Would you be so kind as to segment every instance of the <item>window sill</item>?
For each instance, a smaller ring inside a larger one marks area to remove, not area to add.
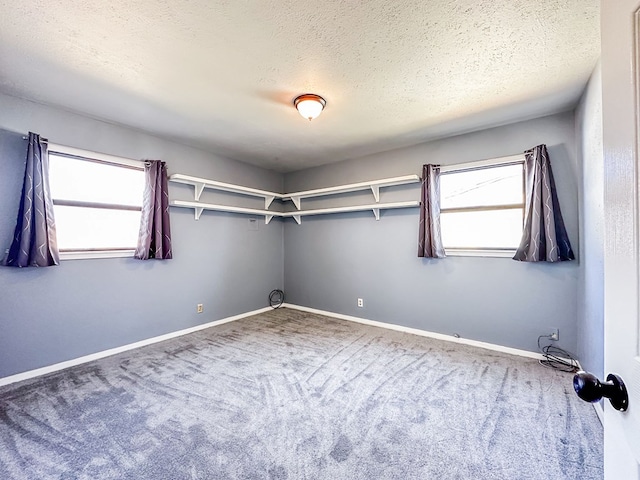
[[[517,250],[481,249],[445,249],[446,256],[474,257],[483,257],[506,258],[512,258],[515,254]]]
[[[72,260],[93,259],[116,258],[133,258],[135,251],[136,250],[133,249],[129,250],[107,250],[85,251],[70,251],[60,252],[59,256],[61,260]]]

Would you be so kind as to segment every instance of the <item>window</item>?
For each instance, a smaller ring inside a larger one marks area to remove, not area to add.
[[[441,201],[441,232],[446,253],[450,255],[511,256],[519,246],[522,234],[524,215],[524,169],[523,158],[519,157],[514,161],[488,164],[484,162],[453,167],[443,167],[440,175]]]
[[[144,189],[144,168],[142,162],[53,145],[49,145],[49,179],[54,208],[58,244],[61,258],[93,258],[123,256],[131,256],[136,247],[140,224],[141,208]]]

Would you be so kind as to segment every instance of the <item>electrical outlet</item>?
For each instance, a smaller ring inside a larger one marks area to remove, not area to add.
[[[552,329],[550,333],[550,340],[554,341],[558,341],[559,339],[559,331],[556,327],[556,329]]]
[[[197,304],[197,313],[203,313],[203,304]]]
[[[363,307],[363,300],[362,298],[358,298],[357,301],[357,306],[361,308]]]

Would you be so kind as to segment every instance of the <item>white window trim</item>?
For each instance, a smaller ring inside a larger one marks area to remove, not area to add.
[[[445,250],[446,256],[473,257],[483,257],[506,258],[511,258],[515,255],[516,251],[515,249],[504,250],[498,249],[470,249],[450,248]]]
[[[144,167],[144,162],[140,160],[131,159],[124,157],[115,156],[86,150],[52,143],[48,143],[48,153],[59,153],[83,158],[96,160],[100,161],[143,169]]]
[[[48,153],[56,154],[57,153],[92,160],[141,169],[144,169],[144,162],[139,160],[131,159],[82,149],[48,142]],[[117,258],[133,258],[136,249],[127,249],[117,250],[88,250],[60,251],[59,256],[60,260],[75,260],[94,259]]]
[[[106,250],[84,251],[63,251],[59,252],[59,256],[60,260],[74,260],[93,259],[116,258],[133,258],[136,250],[130,249],[126,250]]]
[[[514,164],[524,163],[525,159],[524,154],[518,154],[509,156],[451,165],[442,165],[440,168],[440,174],[457,173],[484,168],[488,168],[504,166]],[[501,258],[513,258],[517,249],[484,249],[462,248],[445,248],[445,252],[446,256],[459,257],[478,257]],[[523,200],[523,207],[526,202]],[[487,210],[492,209],[487,206]]]
[[[502,166],[513,164],[522,163],[526,160],[524,154],[517,154],[519,155],[514,155],[483,160],[458,164],[448,165],[441,165],[440,170],[441,174],[461,172],[467,170],[473,170],[481,168],[486,168]]]

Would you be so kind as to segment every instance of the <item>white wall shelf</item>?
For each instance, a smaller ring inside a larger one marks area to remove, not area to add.
[[[415,183],[420,181],[419,175],[407,175],[405,176],[395,177],[343,185],[284,194],[281,198],[284,200],[291,200],[299,211],[301,207],[301,199],[308,198],[339,194],[371,189],[373,195],[376,202],[379,203],[379,192],[380,188]]]
[[[264,216],[266,224],[269,224],[271,220],[274,216],[282,216],[282,212],[275,212],[264,210],[248,208],[214,204],[203,203],[191,201],[174,200],[170,202],[171,206],[187,208],[192,208],[194,211],[195,220],[198,220],[204,210],[210,210],[244,214]]]
[[[407,201],[403,202],[385,203],[380,203],[364,205],[349,206],[308,210],[304,210],[293,212],[286,212],[280,215],[286,217],[292,217],[299,224],[301,224],[301,217],[304,216],[330,214],[372,210],[376,220],[380,220],[380,210],[416,207],[420,205],[420,201]]]
[[[252,215],[264,216],[266,225],[275,217],[291,217],[300,225],[302,216],[329,214],[372,210],[377,221],[380,217],[380,210],[415,207],[419,206],[419,201],[410,201],[390,203],[379,203],[380,198],[379,193],[380,188],[419,182],[421,178],[417,175],[410,175],[382,179],[297,192],[289,194],[283,194],[181,174],[172,174],[169,179],[171,182],[194,185],[194,201],[175,200],[170,202],[171,206],[194,209],[194,216],[197,221],[204,210],[210,210]],[[368,189],[372,191],[376,204],[371,204],[317,209],[311,210],[300,210],[302,199],[323,196],[359,191]],[[205,188],[264,198],[265,204],[265,210],[198,202]],[[298,211],[288,212],[278,212],[268,210],[274,199],[292,200]]]
[[[197,221],[204,210],[210,210],[252,215],[265,216],[265,224],[269,224],[273,217],[293,218],[299,224],[301,224],[301,217],[305,216],[352,212],[372,210],[376,220],[380,220],[380,210],[417,207],[420,203],[417,201],[411,201],[350,206],[288,212],[279,212],[248,208],[205,203],[190,201],[175,200],[170,202],[170,206],[194,209],[194,216]]]
[[[171,182],[194,185],[194,200],[199,201],[204,188],[208,188],[264,198],[265,202],[265,209],[268,209],[274,199],[291,200],[299,211],[301,207],[301,199],[340,194],[370,189],[377,204],[380,198],[379,194],[380,188],[415,183],[420,181],[420,177],[416,175],[400,176],[349,184],[283,194],[232,184],[180,174],[172,174],[169,179]]]
[[[196,177],[180,174],[172,174],[169,179],[172,182],[186,184],[194,186],[194,197],[195,201],[199,201],[204,188],[208,188],[251,196],[264,198],[265,202],[265,209],[268,209],[275,198],[281,198],[284,196],[278,193],[232,184]]]

